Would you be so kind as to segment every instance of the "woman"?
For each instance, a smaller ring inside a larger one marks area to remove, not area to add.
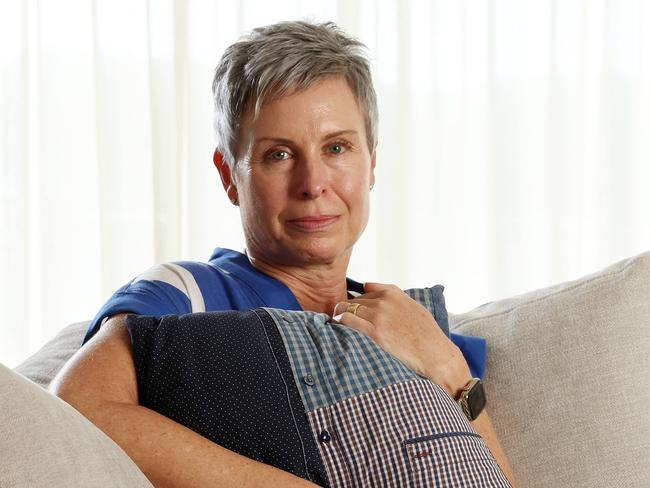
[[[346,273],[352,250],[367,224],[369,193],[375,181],[377,110],[368,64],[362,52],[363,45],[340,32],[333,24],[315,25],[303,22],[287,22],[257,29],[226,51],[216,71],[213,85],[218,143],[213,159],[231,203],[239,206],[246,243],[246,255],[218,248],[210,263],[181,263],[159,266],[120,289],[97,315],[85,340],[93,339],[75,356],[55,382],[56,393],[70,403],[119,443],[157,486],[309,486],[310,482],[241,456],[207,440],[179,424],[138,405],[138,391],[129,336],[124,324],[127,313],[156,316],[213,310],[244,310],[260,306],[334,314],[334,320],[365,334],[413,370],[445,388],[451,397],[457,398],[473,378],[461,352],[437,326],[431,314],[394,286],[366,282],[363,296],[350,295]],[[472,422],[512,483],[513,477],[485,410]]]

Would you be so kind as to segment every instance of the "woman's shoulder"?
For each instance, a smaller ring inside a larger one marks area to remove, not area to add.
[[[233,267],[241,267],[241,257],[247,258],[244,254],[226,248],[216,248],[208,262],[193,260],[181,260],[155,264],[137,276],[130,282],[129,287],[142,282],[154,282],[165,283],[186,293],[197,287],[202,290],[222,284],[222,279],[230,277],[233,273]]]

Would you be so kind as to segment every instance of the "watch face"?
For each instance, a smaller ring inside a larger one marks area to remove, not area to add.
[[[468,394],[467,402],[469,407],[471,419],[469,420],[474,420],[481,413],[484,408],[486,404],[486,398],[484,389],[482,384],[479,380],[473,387]]]

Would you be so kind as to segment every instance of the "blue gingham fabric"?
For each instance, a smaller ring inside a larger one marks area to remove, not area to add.
[[[377,345],[372,339],[361,333],[344,325],[332,322],[328,315],[311,312],[304,312],[297,314],[292,311],[265,308],[277,323],[291,361],[298,386],[304,403],[308,411],[336,403],[344,398],[362,394],[397,382],[420,378],[420,376]],[[408,295],[428,310],[445,333],[449,336],[449,328],[443,294],[444,287],[439,285],[429,288],[404,290]]]
[[[329,315],[310,312],[298,313],[274,309],[264,309],[274,318],[282,337],[291,362],[296,382],[307,411],[336,403],[345,398],[362,394],[394,383],[418,378],[419,376],[381,348],[367,336],[344,325],[331,322]]]

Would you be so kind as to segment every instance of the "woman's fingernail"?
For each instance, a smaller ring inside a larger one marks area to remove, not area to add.
[[[343,314],[339,314],[334,316],[333,316],[332,320],[336,322],[340,322],[341,319]]]
[[[340,302],[335,305],[333,313],[336,315],[340,316],[347,308],[347,303],[345,302]]]

